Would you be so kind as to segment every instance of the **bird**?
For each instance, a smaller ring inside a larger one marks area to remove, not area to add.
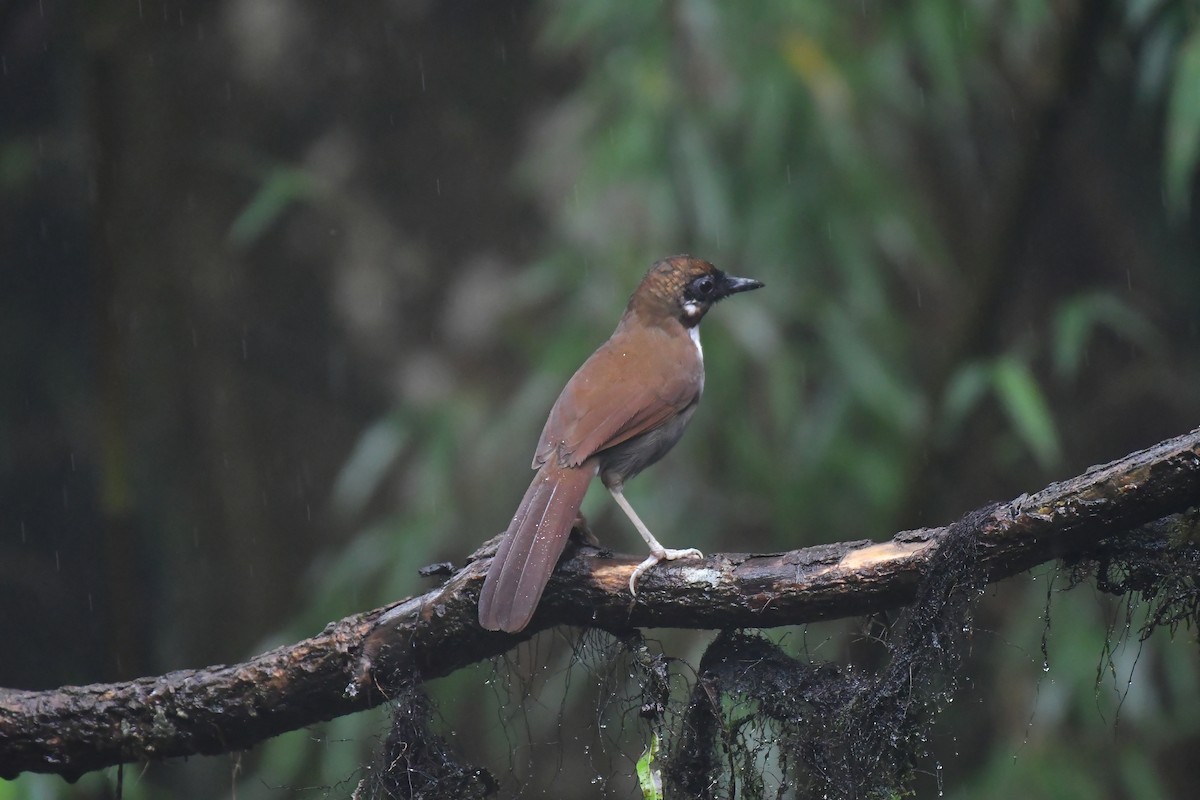
[[[704,385],[704,365],[698,325],[712,306],[727,296],[763,287],[759,280],[729,276],[709,262],[683,254],[656,260],[635,289],[614,332],[571,377],[552,408],[539,439],[532,466],[537,471],[492,559],[480,594],[479,621],[483,629],[513,633],[523,630],[531,619],[566,543],[591,480],[597,475],[649,547],[650,555],[635,568],[628,585],[635,596],[639,577],[662,560],[703,557],[697,549],[663,548],[623,495],[624,483],[664,456],[680,438],[696,410]]]

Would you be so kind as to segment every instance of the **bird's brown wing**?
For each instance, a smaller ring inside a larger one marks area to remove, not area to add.
[[[610,342],[600,347],[581,367],[567,384],[548,417],[533,464],[535,468],[547,463],[555,453],[561,466],[577,466],[598,452],[656,428],[672,418],[695,401],[702,388],[703,368],[694,344],[686,338],[662,336],[651,330],[643,335],[648,341],[638,342],[636,347],[616,347]],[[621,376],[654,376],[651,380],[637,380]]]

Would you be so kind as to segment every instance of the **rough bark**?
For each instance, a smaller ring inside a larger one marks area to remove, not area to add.
[[[605,555],[591,547],[579,547],[562,561],[530,626],[518,636],[480,630],[476,620],[476,600],[495,545],[491,541],[442,586],[419,597],[332,623],[318,636],[265,653],[243,664],[180,671],[134,681],[41,691],[0,690],[0,778],[26,771],[57,773],[69,778],[116,763],[241,750],[279,733],[380,704],[398,686],[448,674],[461,667],[500,654],[539,631],[560,624],[619,629],[633,627],[735,628],[788,625],[884,610],[908,603],[946,527],[900,532],[887,542],[856,541],[767,555],[719,554],[705,559],[660,565],[643,578],[636,601],[628,594],[627,579],[640,558]],[[1200,504],[1200,433],[1199,429],[989,509],[977,529],[980,556],[991,580],[999,580],[1051,559],[1086,554],[1107,537],[1136,533],[1136,527]]]

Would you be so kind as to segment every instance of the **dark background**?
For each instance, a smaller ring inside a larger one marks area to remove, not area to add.
[[[414,569],[440,559],[459,560],[504,526],[524,487],[534,438],[562,382],[613,327],[629,292],[655,257],[688,251],[769,287],[718,308],[705,324],[706,398],[677,452],[630,485],[631,500],[666,546],[742,551],[787,549],[935,524],[1196,427],[1200,402],[1200,267],[1194,171],[1200,142],[1200,18],[1193,3],[791,3],[152,2],[13,2],[0,5],[0,661],[0,685],[33,688],[112,680],[231,661],[316,632],[325,622],[428,588]],[[1197,780],[1200,698],[1194,631],[1130,642],[1121,606],[1046,569],[993,587],[981,605],[960,701],[942,715],[921,792],[963,797],[1188,797]],[[633,767],[645,734],[594,679],[605,668],[548,634],[501,666],[486,664],[431,686],[451,742],[530,797],[635,796]],[[126,797],[347,797],[387,725],[379,712],[284,736],[251,753],[127,770]],[[3,797],[107,797],[113,769],[78,783],[29,776],[0,788]],[[860,622],[779,633],[828,658],[855,658]],[[640,541],[607,499],[594,492],[585,507],[599,537],[616,549],[640,553]],[[694,660],[708,636],[659,632],[666,652]],[[513,715],[507,681],[530,691],[534,709]],[[623,734],[592,742],[596,720],[609,715]]]

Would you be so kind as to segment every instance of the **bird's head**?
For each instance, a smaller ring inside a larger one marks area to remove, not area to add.
[[[714,303],[736,293],[761,288],[764,284],[756,280],[730,276],[706,261],[686,255],[678,255],[659,260],[649,270],[630,299],[629,309],[675,318],[687,328],[697,325]]]

